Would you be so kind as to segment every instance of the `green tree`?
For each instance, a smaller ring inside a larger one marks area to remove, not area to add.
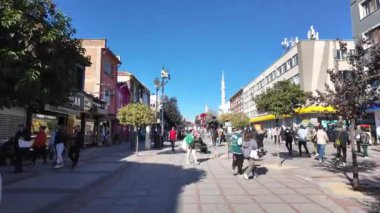
[[[62,14],[50,0],[1,0],[0,5],[0,104],[0,108],[6,107],[21,106],[25,107],[29,109],[41,107],[45,104],[59,105],[67,102],[69,94],[76,93],[78,72],[77,65],[84,65],[90,63],[88,58],[84,57],[84,51],[79,40],[74,38],[75,30],[71,25],[70,19]]]
[[[237,128],[242,128],[246,127],[249,123],[249,118],[245,113],[239,112],[241,113],[229,113],[223,114],[218,117],[219,122],[223,124],[224,124],[227,122],[231,122],[232,127]]]
[[[294,84],[288,80],[283,81],[279,81],[274,84],[273,88],[270,88],[260,95],[254,98],[253,99],[256,104],[256,107],[259,112],[273,114],[276,120],[276,126],[278,126],[278,119],[285,115],[295,115],[295,109],[301,107],[306,104],[307,100],[311,98],[311,93],[305,92],[301,89],[299,85]],[[276,147],[279,166],[281,166],[278,143],[277,142]]]
[[[337,110],[337,114],[350,123],[350,132],[351,144],[355,144],[355,123],[357,119],[361,119],[366,113],[367,108],[374,104],[379,104],[380,96],[380,48],[379,44],[371,45],[371,43],[367,41],[359,41],[356,45],[354,54],[348,54],[347,44],[343,42],[340,42],[340,49],[344,55],[348,55],[348,60],[350,66],[350,70],[339,70],[337,66],[333,69],[327,71],[332,83],[332,87],[326,84],[326,92],[323,93],[319,91],[316,100],[321,104],[333,106]],[[360,189],[358,165],[355,146],[351,146],[353,165],[353,178],[352,185],[354,190]],[[365,49],[366,46],[372,46],[369,48]]]
[[[172,123],[173,124],[178,127],[182,125],[183,118],[179,110],[177,101],[178,102],[176,97],[173,97],[169,98],[165,98],[165,100],[168,100],[165,103],[164,111],[165,113]]]
[[[118,108],[117,119],[118,119],[120,124],[125,125],[129,125],[133,126],[136,132],[137,133],[138,129],[154,123],[155,119],[154,112],[149,107],[149,106],[139,103],[133,103],[125,106],[119,109]],[[136,155],[138,155],[138,143],[139,145],[138,135],[139,134],[136,134]]]

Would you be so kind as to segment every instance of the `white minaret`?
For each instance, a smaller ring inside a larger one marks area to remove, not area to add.
[[[226,103],[225,100],[226,99],[225,94],[225,86],[224,75],[224,71],[222,72],[221,87],[221,100],[222,98],[221,102],[221,106],[224,107]]]
[[[206,100],[205,109],[205,113],[208,113],[209,111],[208,105]]]

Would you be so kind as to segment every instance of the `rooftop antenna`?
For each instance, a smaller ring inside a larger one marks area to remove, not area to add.
[[[313,25],[311,25],[309,30],[307,34],[309,40],[319,40],[319,32],[318,32],[314,29]]]

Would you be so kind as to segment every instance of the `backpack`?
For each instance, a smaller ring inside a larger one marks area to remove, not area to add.
[[[363,132],[361,133],[360,134],[360,142],[364,144],[369,144],[369,137],[367,133]]]

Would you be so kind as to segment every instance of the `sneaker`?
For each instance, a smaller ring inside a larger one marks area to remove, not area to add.
[[[196,161],[195,164],[199,165],[201,163],[198,161]]]
[[[243,176],[245,180],[249,180],[249,178],[247,174],[245,172]]]
[[[366,159],[370,157],[366,156],[364,156],[365,159],[366,157]]]
[[[322,163],[324,161],[320,160],[319,159],[319,163]]]
[[[233,175],[237,175],[237,173],[236,168],[232,168]]]
[[[316,155],[315,153],[315,157],[318,157],[319,156],[318,152]]]
[[[53,168],[60,169],[58,168],[63,168],[64,166],[64,164],[58,164]]]
[[[186,164],[189,165],[191,163],[187,161]]]

